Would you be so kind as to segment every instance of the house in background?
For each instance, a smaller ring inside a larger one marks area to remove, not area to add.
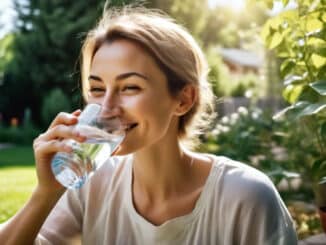
[[[259,74],[261,71],[264,65],[264,58],[253,52],[241,49],[229,48],[220,48],[218,51],[222,58],[224,63],[228,66],[229,69],[231,74],[245,74],[251,72],[255,74]]]
[[[274,86],[278,86],[279,82],[270,83],[267,79],[268,60],[268,56],[264,55],[259,47],[257,47],[257,51],[250,51],[242,49],[230,48],[218,48],[217,51],[221,57],[224,64],[228,67],[230,74],[234,79],[233,82],[241,80],[241,78],[247,76],[248,74],[252,74],[258,78],[256,86],[258,85],[263,94],[255,102],[256,106],[262,109],[269,109],[274,112],[279,111],[284,106],[282,101],[277,95],[282,93],[275,93]],[[217,107],[220,115],[229,115],[234,112],[237,112],[237,108],[242,106],[248,108],[252,104],[250,97],[243,96],[241,97],[227,97],[223,98],[223,103],[220,103]],[[231,81],[227,82],[231,84]]]

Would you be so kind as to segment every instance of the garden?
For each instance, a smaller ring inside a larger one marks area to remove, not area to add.
[[[246,4],[240,19],[238,10],[229,6],[210,6],[191,0],[173,0],[163,1],[157,0],[147,2],[148,7],[159,8],[173,16],[189,30],[203,47],[210,66],[209,79],[217,99],[216,104],[217,116],[210,131],[201,136],[202,143],[197,150],[219,155],[224,155],[247,164],[262,171],[270,177],[288,208],[294,220],[298,237],[302,239],[323,232],[320,214],[326,215],[326,30],[326,2],[322,0],[299,0],[295,1],[251,0]],[[16,28],[0,39],[0,224],[10,218],[27,200],[36,183],[32,145],[33,139],[43,131],[59,111],[69,111],[82,105],[79,85],[75,85],[79,75],[74,66],[78,57],[81,40],[79,35],[92,26],[104,2],[99,0],[91,7],[84,3],[69,3],[65,1],[43,4],[31,0],[24,3],[14,0],[18,19]],[[113,6],[135,1],[118,1],[111,1]],[[282,11],[271,14],[276,5],[282,6]],[[64,7],[71,10],[69,16],[63,11]],[[72,21],[76,16],[80,17],[78,21]],[[42,18],[48,20],[45,27]],[[87,10],[87,15],[80,13]],[[64,28],[57,28],[59,24]]]

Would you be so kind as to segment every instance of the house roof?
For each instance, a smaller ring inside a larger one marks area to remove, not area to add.
[[[243,66],[255,68],[260,68],[263,64],[263,57],[253,52],[245,50],[240,49],[226,48],[220,48],[218,51],[224,60],[225,60],[231,63],[237,64]]]

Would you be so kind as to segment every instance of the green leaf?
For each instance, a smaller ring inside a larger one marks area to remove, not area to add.
[[[306,32],[310,32],[321,31],[323,27],[323,23],[317,19],[313,18],[309,18],[306,22],[305,24],[306,28]]]
[[[297,100],[300,101],[306,101],[312,103],[319,103],[320,101],[321,96],[313,89],[307,84],[306,86],[305,84]]]
[[[293,172],[287,171],[283,169],[279,168],[280,169],[271,170],[273,171],[268,171],[267,174],[270,178],[274,179],[275,185],[277,185],[282,179],[286,179],[299,178],[300,176],[300,174],[296,172]]]
[[[324,122],[320,127],[320,134],[322,138],[322,139],[326,145],[326,122]]]
[[[318,93],[323,96],[325,96],[326,94],[326,80],[320,80],[322,81],[313,82],[315,83],[311,83],[308,85]]]
[[[283,40],[283,35],[281,33],[277,32],[276,31],[273,35],[268,47],[269,49],[273,49],[280,45]]]
[[[274,5],[274,1],[272,0],[265,0],[265,2],[268,8],[272,9]]]
[[[273,116],[273,120],[278,121],[279,121],[283,120],[287,118],[291,120],[292,120],[296,119],[298,114],[309,105],[310,105],[310,103],[305,101],[301,101],[291,106],[287,107],[281,111],[277,113]]]
[[[326,23],[326,12],[324,12],[320,19],[321,19],[322,22]],[[326,3],[326,2],[325,1],[325,3]]]
[[[316,75],[316,79],[321,80],[325,80],[326,78],[326,66],[322,67],[320,70],[319,68]]]
[[[325,65],[326,65],[326,58],[316,54],[312,54],[311,59],[312,63],[316,69],[318,69]]]
[[[317,30],[309,32],[304,35],[307,37],[312,37],[317,38],[323,40],[324,40],[326,35],[326,31],[325,28],[321,30]]]
[[[283,6],[286,7],[288,5],[289,1],[290,0],[282,0]]]
[[[302,92],[304,87],[304,85],[297,85],[289,84],[291,85],[287,85],[285,89],[283,91],[283,96],[289,103],[293,104],[295,103]]]
[[[323,185],[321,184],[326,184],[326,176],[322,177],[318,183],[318,184]]]
[[[296,60],[291,58],[289,59],[287,59],[282,63],[280,68],[281,74],[282,77],[286,77],[292,70],[295,66],[296,64]]]
[[[322,47],[316,46],[318,47],[309,47],[309,51],[310,50],[316,54],[323,57],[326,57],[326,46]]]
[[[323,50],[321,49],[326,48],[326,42],[322,40],[315,37],[308,37],[310,38],[306,38],[306,46],[307,50],[311,53],[314,53],[319,54],[320,50],[323,51]]]
[[[316,103],[312,104],[306,101],[301,101],[297,103],[284,109],[273,116],[273,120],[277,121],[281,121],[285,119],[293,120],[297,120],[303,117],[315,115],[322,112],[322,111],[326,109],[326,103]]]
[[[305,78],[304,78],[301,76],[291,75],[293,76],[291,76],[284,80],[284,82],[283,82],[285,86],[290,85],[301,84],[305,82]],[[293,66],[295,65],[294,63]],[[282,67],[281,68],[282,70]]]
[[[317,181],[321,178],[320,177],[326,174],[326,160],[324,159],[318,159],[313,163],[311,171],[312,177],[315,181]]]
[[[307,116],[311,116],[322,112],[322,111],[326,109],[326,103],[314,103],[309,105],[298,114],[297,117],[299,118]]]
[[[268,47],[268,44],[267,39],[271,37],[271,32],[272,34],[273,30],[270,25],[270,22],[272,21],[268,20],[264,25],[261,31],[260,35],[262,39]]]

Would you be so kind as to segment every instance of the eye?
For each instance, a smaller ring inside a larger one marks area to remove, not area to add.
[[[126,85],[122,87],[122,92],[135,92],[140,90],[140,87],[136,85]]]
[[[91,94],[94,96],[98,96],[104,93],[105,93],[105,89],[101,87],[90,87],[89,92]]]
[[[102,92],[105,90],[103,88],[97,87],[91,87],[90,90],[90,92]]]

